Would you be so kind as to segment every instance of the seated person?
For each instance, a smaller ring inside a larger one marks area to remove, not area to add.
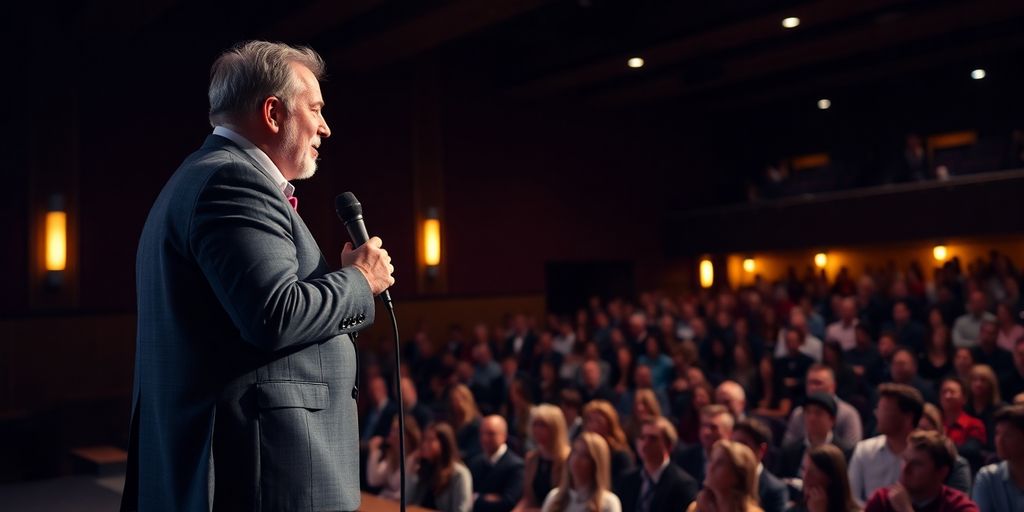
[[[697,482],[683,470],[670,461],[671,450],[678,440],[676,430],[668,419],[659,416],[644,420],[637,441],[637,448],[643,465],[624,476],[616,491],[625,509],[641,512],[654,512],[678,507],[682,503],[689,503],[694,500],[698,491]]]
[[[468,466],[473,478],[474,503],[473,510],[477,512],[510,512],[519,501],[523,492],[524,460],[509,450],[507,445],[508,427],[504,417],[492,415],[482,419],[480,427],[480,444],[483,451],[468,462]]]
[[[978,473],[972,496],[982,512],[1018,512],[1024,509],[1024,405],[1006,406],[995,414],[994,420],[996,452],[1002,462],[983,467]]]
[[[903,453],[904,464],[897,483],[877,490],[870,498],[863,512],[979,512],[978,507],[967,495],[944,484],[954,463],[956,456],[955,448],[950,440],[937,432],[927,431],[915,431],[907,438],[907,447]]]

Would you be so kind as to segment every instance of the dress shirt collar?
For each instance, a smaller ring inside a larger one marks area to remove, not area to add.
[[[507,444],[502,444],[494,454],[489,457],[489,461],[492,466],[497,464],[507,451]]]
[[[256,146],[242,135],[224,126],[218,126],[213,129],[213,134],[229,139],[237,145],[244,152],[270,173],[278,187],[286,197],[291,197],[294,193],[295,187],[287,181],[279,169],[269,157],[266,153]]]

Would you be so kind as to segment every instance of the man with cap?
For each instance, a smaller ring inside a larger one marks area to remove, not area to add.
[[[805,468],[803,467],[804,455],[810,449],[823,444],[833,444],[840,448],[848,461],[853,449],[833,434],[837,412],[837,403],[831,394],[823,392],[815,392],[808,395],[803,406],[803,414],[805,437],[800,440],[787,443],[783,445],[779,465],[776,469],[776,473],[784,478],[803,478]]]

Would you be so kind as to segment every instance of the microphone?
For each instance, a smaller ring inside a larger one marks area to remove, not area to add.
[[[390,295],[388,290],[384,290],[380,296],[389,314],[392,323],[394,340],[395,387],[397,391],[399,428],[400,476],[400,512],[406,512],[407,502],[406,485],[405,409],[401,390],[401,381],[400,370],[401,366],[400,345],[400,338],[397,320]],[[353,248],[357,248],[367,242],[369,238],[362,215],[362,206],[352,192],[346,192],[337,196],[335,200],[336,213],[345,226],[353,243]]]
[[[337,196],[335,200],[335,206],[336,212],[339,218],[344,224],[353,243],[353,249],[357,248],[367,242],[369,238],[363,218],[361,205],[358,200],[352,192],[346,192]],[[385,305],[391,310],[392,304],[392,300],[388,290],[385,290],[379,295]]]

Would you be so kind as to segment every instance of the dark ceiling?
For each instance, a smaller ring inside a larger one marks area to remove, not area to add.
[[[10,30],[56,31],[73,43],[81,64],[101,58],[112,46],[186,48],[213,55],[238,39],[258,37],[310,44],[326,57],[332,75],[369,74],[399,66],[427,53],[437,57],[451,76],[466,77],[479,86],[479,92],[526,103],[571,100],[587,106],[616,107],[669,102],[724,109],[746,108],[840,87],[858,86],[896,75],[916,74],[962,61],[1012,62],[1007,67],[1018,74],[1024,39],[1024,2],[1008,0],[945,1],[899,0],[810,1],[748,0],[709,2],[617,0],[494,0],[391,2],[379,0],[347,0],[215,2],[161,0],[142,3],[126,0],[111,2],[85,2],[77,8],[41,7],[34,26],[15,16],[7,17]],[[801,17],[801,26],[787,31],[779,22],[788,15]],[[644,57],[646,66],[630,70],[625,61],[631,56]]]

